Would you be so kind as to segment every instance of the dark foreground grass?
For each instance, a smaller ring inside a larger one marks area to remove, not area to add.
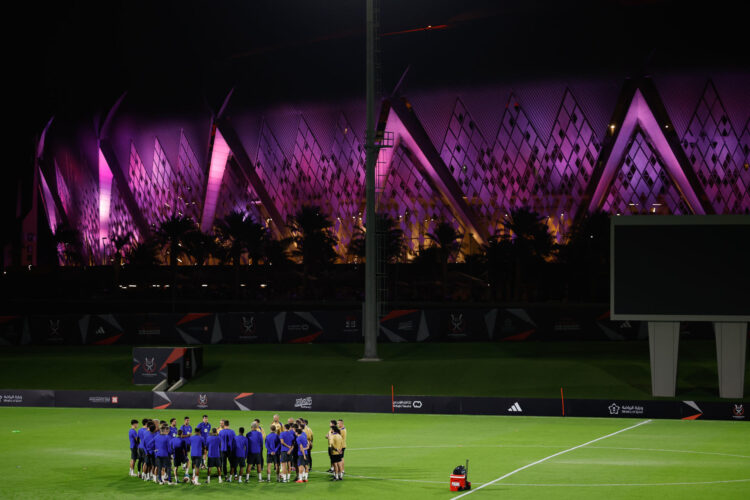
[[[466,498],[540,499],[670,499],[750,498],[750,424],[743,422],[662,420],[646,422],[640,419],[591,419],[384,414],[305,414],[317,438],[309,484],[248,483],[162,486],[128,477],[127,425],[132,417],[183,417],[183,411],[34,408],[0,408],[0,471],[0,498],[70,499],[89,498],[234,498],[257,496],[308,498],[371,498],[450,499],[456,495],[449,492],[448,479],[453,467],[469,459],[474,492]],[[332,483],[323,471],[329,466],[321,438],[331,417],[344,417],[349,431],[345,481]],[[219,418],[229,418],[233,427],[246,426],[257,416],[269,427],[271,412],[209,412],[210,421],[215,424]],[[560,452],[564,452],[479,490],[481,485]],[[584,446],[578,446],[619,431],[624,431]],[[196,422],[200,412],[186,412]]]
[[[466,343],[383,344],[378,347],[383,361],[378,363],[360,363],[362,347],[358,344],[254,345],[213,345],[205,347],[204,370],[183,388],[188,391],[389,394],[392,383],[397,394],[532,397],[558,398],[562,386],[567,398],[651,399],[648,342],[632,342]],[[126,346],[104,346],[100,347],[8,348],[0,354],[0,388],[96,389],[109,390],[140,389],[129,382],[132,369],[131,348]],[[678,399],[717,400],[718,386],[714,342],[697,340],[681,342],[677,392]],[[750,388],[750,368],[749,364],[745,384]],[[279,376],[282,372],[298,376]]]

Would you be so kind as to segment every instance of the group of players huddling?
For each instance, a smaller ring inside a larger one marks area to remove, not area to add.
[[[176,419],[172,418],[169,423],[163,420],[144,418],[140,423],[133,418],[129,432],[130,450],[130,476],[160,484],[176,484],[180,467],[184,473],[183,482],[200,485],[200,470],[206,470],[206,484],[210,484],[212,469],[216,469],[219,483],[235,481],[239,483],[250,482],[250,475],[257,472],[258,482],[263,482],[263,450],[266,450],[267,474],[265,482],[271,482],[272,470],[277,482],[286,483],[292,481],[290,473],[295,472],[294,482],[306,484],[312,464],[313,434],[305,418],[289,418],[286,424],[280,423],[278,415],[274,415],[267,436],[258,418],[253,420],[246,435],[244,426],[239,428],[237,433],[231,428],[227,419],[221,419],[218,429],[209,424],[208,415],[203,415],[201,422],[193,430],[189,417],[184,417],[184,424],[178,429]],[[344,475],[344,454],[346,447],[346,428],[342,420],[331,420],[327,436],[331,481],[343,480]]]

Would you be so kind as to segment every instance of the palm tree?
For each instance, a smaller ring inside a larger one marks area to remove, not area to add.
[[[125,255],[125,259],[129,265],[139,268],[151,268],[157,266],[159,263],[159,244],[154,238],[150,237],[145,239],[141,242],[132,244],[126,252]]]
[[[278,240],[270,238],[267,238],[264,246],[264,259],[268,264],[282,269],[292,262],[289,257],[289,248],[293,242],[292,238],[286,238]]]
[[[134,237],[133,233],[130,231],[125,232],[127,233],[121,235],[111,234],[108,238],[115,248],[113,268],[114,286],[116,287],[120,284],[119,281],[120,272],[125,256],[125,248],[130,245]]]
[[[161,223],[156,232],[156,240],[161,243],[162,247],[166,247],[169,254],[169,263],[172,275],[172,280],[171,291],[173,302],[176,295],[177,272],[177,268],[179,257],[187,255],[185,244],[186,240],[188,234],[196,229],[196,224],[191,218],[175,214],[173,214]]]
[[[180,257],[188,255],[185,248],[185,243],[187,235],[196,229],[196,223],[191,218],[180,215],[173,214],[159,225],[156,234],[156,240],[164,246],[169,254],[169,264],[172,269],[176,269]]]
[[[80,265],[83,260],[81,233],[77,230],[65,224],[59,224],[53,236],[53,241],[55,242],[58,256],[60,257],[64,265]]]
[[[442,290],[443,298],[447,297],[448,285],[448,275],[447,266],[450,259],[458,253],[463,235],[447,222],[440,221],[433,232],[427,234],[427,238],[432,241],[432,246],[437,249],[438,258],[441,266],[442,284]]]
[[[159,265],[160,244],[152,235],[144,239],[140,242],[135,242],[129,246],[125,252],[124,258],[128,264],[128,268],[133,268],[134,272],[130,272],[127,274],[135,275],[142,286],[146,286],[146,281],[153,277],[155,268]]]
[[[596,211],[584,215],[572,226],[566,242],[559,248],[558,260],[568,269],[568,283],[578,289],[579,293],[587,294],[590,299],[598,298],[602,294],[606,295],[606,286],[601,285],[608,282],[610,247],[610,215],[602,211]],[[583,290],[581,276],[587,276],[588,290]]]
[[[333,222],[315,206],[302,206],[298,212],[290,218],[288,225],[292,232],[292,239],[297,247],[290,253],[301,261],[303,266],[303,278],[306,290],[308,283],[308,278],[317,277],[320,272],[334,262],[337,258],[335,247],[338,241],[336,237],[332,232]]]
[[[243,212],[237,211],[233,211],[220,220],[216,221],[215,230],[222,244],[227,250],[229,256],[236,269],[239,269],[242,254],[244,253],[246,247],[245,234],[245,222],[246,216]]]
[[[497,232],[482,246],[483,262],[486,265],[488,281],[491,289],[492,299],[496,299],[500,290],[498,290],[498,285],[504,283],[504,294],[506,298],[510,296],[510,283],[511,271],[513,260],[513,250],[510,236]]]
[[[249,263],[258,264],[263,256],[267,231],[262,225],[257,223],[245,213],[235,210],[216,223],[216,231],[225,246],[233,264],[235,279],[235,295],[239,297],[240,289],[240,272],[242,255],[247,251]]]
[[[502,224],[510,233],[515,264],[515,295],[517,299],[521,298],[522,290],[530,281],[532,271],[536,274],[547,259],[552,255],[554,248],[554,241],[546,222],[546,218],[533,211],[527,206],[511,210],[510,217],[505,219]]]
[[[184,247],[187,254],[194,262],[198,266],[202,266],[206,264],[211,257],[216,255],[218,245],[214,236],[203,232],[196,228],[196,230],[190,232],[185,235],[185,240]]]
[[[419,249],[412,260],[410,266],[413,271],[420,278],[412,280],[413,290],[413,295],[416,297],[420,296],[425,297],[429,296],[431,298],[434,293],[434,284],[436,276],[435,272],[440,260],[439,249],[434,245]],[[418,286],[419,283],[423,283],[428,280],[430,283],[426,293],[420,293]]]
[[[393,263],[397,262],[403,258],[406,248],[404,240],[404,232],[399,226],[397,221],[386,213],[378,213],[376,216],[376,227],[377,233],[382,237],[377,241],[380,247],[386,263]],[[365,259],[366,255],[366,232],[364,227],[358,226],[355,230],[349,245],[348,252],[350,255],[354,255],[361,259]]]

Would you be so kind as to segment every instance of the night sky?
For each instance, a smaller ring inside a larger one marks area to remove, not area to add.
[[[252,104],[271,101],[364,97],[365,0],[184,1],[160,1],[88,2],[23,3],[20,13],[6,17],[5,50],[8,55],[11,115],[17,120],[12,139],[12,161],[4,164],[9,182],[2,183],[2,214],[14,211],[15,178],[31,175],[34,139],[52,114],[63,120],[91,122],[94,115],[108,108],[126,89],[132,101],[154,113],[217,108],[229,88],[238,87],[233,102]],[[381,0],[383,88],[389,92],[409,65],[408,88],[423,88],[584,75],[616,75],[619,79],[633,74],[698,68],[749,69],[748,17],[737,2],[712,1],[694,5],[687,2],[659,0],[606,0],[579,2],[540,0],[510,1],[470,0]],[[400,33],[429,26],[445,28]]]

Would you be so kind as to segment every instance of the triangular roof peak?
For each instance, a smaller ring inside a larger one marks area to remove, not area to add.
[[[696,214],[712,213],[712,210],[679,143],[679,139],[652,82],[647,79],[636,81],[627,83],[621,94],[617,109],[608,127],[604,148],[598,162],[592,185],[593,189],[588,208],[590,212],[601,208],[613,180],[623,160],[633,136],[639,128],[647,137],[650,143],[663,161],[665,169],[673,180],[691,211]]]

